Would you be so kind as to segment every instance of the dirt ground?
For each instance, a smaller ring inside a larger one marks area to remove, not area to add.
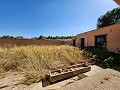
[[[89,77],[86,77],[80,80],[79,81],[78,76],[73,77],[69,79],[59,82],[49,86],[43,88],[42,86],[42,82],[32,84],[28,86],[23,84],[22,85],[22,81],[25,79],[24,75],[18,72],[16,72],[10,71],[6,73],[0,77],[0,90],[120,90],[120,72],[110,69],[104,69],[98,66],[95,65],[91,66],[91,71],[87,72],[88,73],[83,73]]]
[[[40,86],[42,86],[41,83],[35,83],[31,85],[27,86],[29,85],[26,85],[22,84],[23,80],[25,79],[24,75],[18,72],[17,72],[10,71],[6,73],[0,77],[0,90],[41,90],[42,87]]]

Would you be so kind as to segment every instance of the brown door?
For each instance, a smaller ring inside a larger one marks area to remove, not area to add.
[[[73,42],[73,46],[76,46],[76,40],[74,38]]]
[[[81,38],[81,46],[80,44],[81,49],[84,49],[84,38]]]

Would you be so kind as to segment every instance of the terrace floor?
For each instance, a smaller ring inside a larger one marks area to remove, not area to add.
[[[4,76],[0,78],[0,90],[51,90],[49,89],[54,90],[52,89],[57,90],[120,90],[120,72],[112,69],[105,69],[95,65],[92,65],[91,67],[91,71],[90,71],[86,73],[83,74],[89,77],[86,77],[80,80],[79,77],[80,76],[76,76],[62,81],[51,85],[43,88],[42,86],[42,82],[36,83],[33,84],[28,86],[20,83],[22,82],[22,81],[25,77],[21,74],[17,72],[13,72],[9,71],[10,72],[5,73],[5,75],[2,75]]]
[[[103,70],[99,72],[95,73],[97,74],[91,75],[91,76],[75,82],[71,84],[65,86],[57,90],[120,90],[120,72],[110,69],[106,69],[104,70]]]

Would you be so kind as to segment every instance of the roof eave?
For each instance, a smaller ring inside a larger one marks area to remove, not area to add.
[[[120,5],[120,0],[113,0],[119,5]]]

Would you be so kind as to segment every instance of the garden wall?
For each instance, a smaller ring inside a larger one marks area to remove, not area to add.
[[[12,39],[0,38],[0,44],[3,45],[7,44],[11,44],[15,45],[13,44],[18,45],[65,45],[63,44],[67,45],[71,45],[72,43],[72,39],[71,41],[67,41],[53,40],[42,40],[28,39]]]

